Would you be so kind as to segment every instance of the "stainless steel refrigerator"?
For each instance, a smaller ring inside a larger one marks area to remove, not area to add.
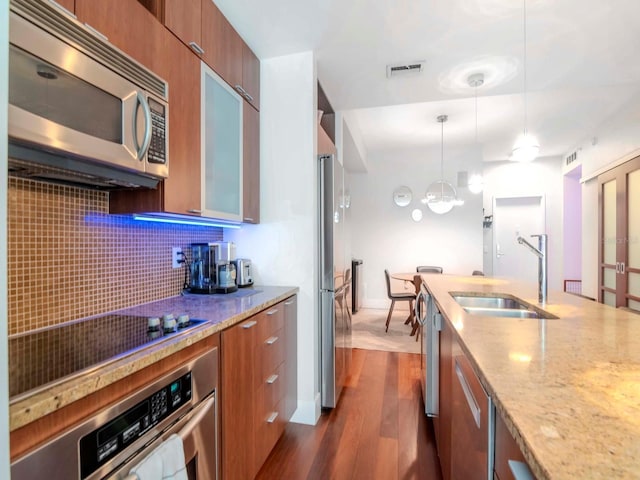
[[[319,268],[320,275],[319,284],[321,359],[321,406],[331,408],[336,406],[351,364],[351,319],[350,315],[351,289],[348,270],[352,266],[347,262],[346,233],[346,200],[343,168],[334,155],[319,155],[319,233],[320,237]]]

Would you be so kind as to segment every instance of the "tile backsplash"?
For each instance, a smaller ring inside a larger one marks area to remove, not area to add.
[[[222,228],[149,223],[136,221],[130,217],[109,215],[109,194],[105,192],[38,182],[10,177],[8,193],[8,271],[9,335],[21,333],[168,297],[179,294],[185,278],[185,268],[173,269],[171,265],[171,248],[177,246],[186,249],[190,243],[223,240]]]

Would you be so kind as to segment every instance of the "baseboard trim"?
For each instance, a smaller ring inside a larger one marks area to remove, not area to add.
[[[298,407],[294,413],[290,421],[294,423],[297,423],[309,425],[316,425],[321,415],[321,406],[320,393],[316,393],[314,401],[302,401],[298,400]]]

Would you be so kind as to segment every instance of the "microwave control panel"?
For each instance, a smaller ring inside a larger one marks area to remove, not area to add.
[[[151,98],[148,98],[152,122],[152,132],[147,158],[148,163],[162,164],[166,164],[167,155],[166,118],[166,107],[160,103]]]
[[[111,419],[80,439],[79,450],[81,478],[86,478],[99,468],[131,445],[135,441],[176,411],[181,407],[190,403],[192,396],[192,374],[189,372],[164,387],[121,414]]]

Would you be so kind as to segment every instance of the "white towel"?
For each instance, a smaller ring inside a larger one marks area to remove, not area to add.
[[[187,480],[183,443],[181,438],[177,435],[173,434],[135,467],[130,470],[129,475],[136,475],[139,480]]]

